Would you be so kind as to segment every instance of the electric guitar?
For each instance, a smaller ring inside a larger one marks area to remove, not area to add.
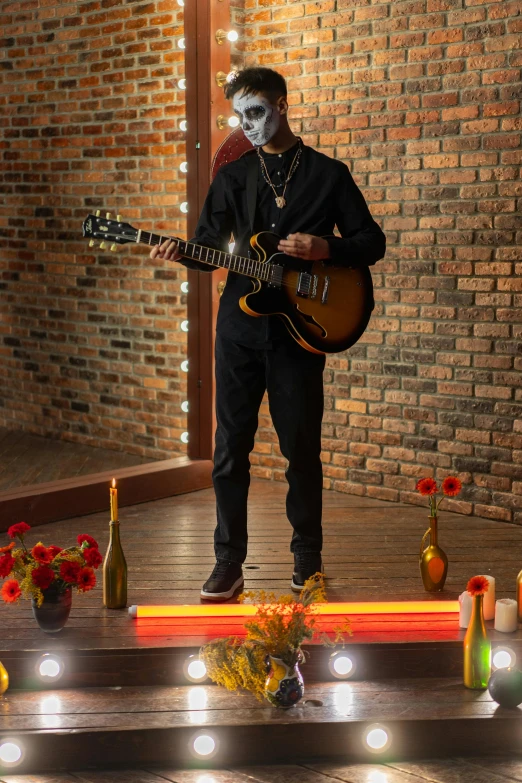
[[[344,351],[356,343],[367,327],[373,306],[373,291],[371,275],[368,267],[333,266],[327,260],[307,261],[286,255],[277,249],[281,237],[271,231],[263,231],[251,237],[250,244],[257,257],[249,258],[209,248],[174,237],[166,237],[141,230],[121,221],[119,215],[115,220],[101,217],[98,213],[87,217],[83,224],[83,236],[91,239],[90,246],[94,245],[96,239],[102,239],[101,249],[106,249],[108,243],[112,243],[111,250],[116,250],[118,245],[129,243],[141,243],[150,246],[159,245],[169,239],[177,243],[178,252],[185,258],[197,260],[211,266],[224,268],[252,279],[252,291],[240,298],[239,305],[244,312],[252,316],[277,315],[282,319],[293,338],[309,352],[324,354]]]

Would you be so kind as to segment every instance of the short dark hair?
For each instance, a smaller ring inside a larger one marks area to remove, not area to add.
[[[230,99],[239,91],[244,90],[245,97],[254,93],[262,93],[266,95],[272,103],[274,102],[281,96],[287,97],[287,89],[285,80],[283,76],[277,72],[269,68],[263,67],[249,67],[237,72],[237,76],[223,86],[226,99]]]

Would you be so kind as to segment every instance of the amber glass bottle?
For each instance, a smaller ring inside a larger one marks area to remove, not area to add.
[[[483,594],[473,595],[473,604],[471,618],[464,639],[464,686],[473,689],[486,689],[491,673],[491,645],[484,622],[483,611]]]
[[[118,520],[111,520],[110,525],[110,539],[103,566],[103,603],[105,607],[115,609],[127,607],[127,566],[120,539],[120,525]]]

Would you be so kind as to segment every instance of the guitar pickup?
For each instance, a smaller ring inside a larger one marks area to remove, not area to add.
[[[283,266],[272,263],[268,280],[268,285],[272,287],[281,288],[283,277]]]
[[[312,280],[313,276],[309,273],[305,272],[300,272],[298,277],[297,294],[299,296],[305,297],[309,297],[310,295],[312,284]]]

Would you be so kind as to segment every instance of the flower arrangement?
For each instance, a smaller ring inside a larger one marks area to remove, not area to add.
[[[436,495],[439,490],[436,480],[430,477],[421,479],[417,482],[416,489],[421,495],[429,497],[430,517],[437,517],[438,508],[445,497],[454,497],[458,495],[462,488],[462,484],[459,478],[452,476],[447,476],[442,482],[441,487],[443,494],[438,503],[436,500]]]
[[[261,701],[265,695],[265,686],[267,675],[267,655],[279,658],[291,668],[305,660],[305,653],[301,646],[305,640],[317,639],[328,646],[333,647],[344,639],[344,635],[352,635],[349,619],[334,629],[335,635],[333,641],[328,634],[316,630],[316,609],[313,604],[325,602],[326,596],[322,574],[317,573],[305,582],[298,599],[291,595],[276,597],[274,593],[263,591],[245,591],[239,597],[240,603],[250,599],[257,605],[255,618],[245,623],[246,638],[235,636],[214,640],[204,645],[200,650],[200,659],[205,663],[209,678],[231,691],[243,689],[250,691]]]
[[[30,526],[24,522],[19,522],[8,529],[7,533],[10,538],[19,540],[21,548],[15,548],[15,541],[0,549],[0,577],[5,580],[1,592],[3,600],[9,604],[16,603],[22,594],[24,598],[34,598],[39,608],[43,604],[45,590],[49,589],[58,594],[65,592],[69,588],[75,586],[78,592],[86,592],[94,588],[96,581],[95,571],[103,561],[96,540],[87,534],[80,534],[77,538],[77,545],[66,549],[53,545],[46,547],[40,541],[29,550],[26,545],[24,538]]]
[[[472,596],[484,595],[489,589],[489,580],[484,576],[480,575],[472,577],[468,582],[466,589],[468,593]]]

